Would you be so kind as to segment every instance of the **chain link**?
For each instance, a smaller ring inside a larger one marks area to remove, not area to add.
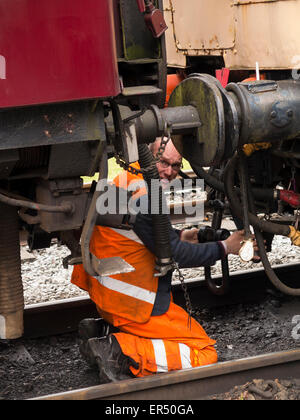
[[[186,306],[187,314],[188,312],[189,318],[188,322],[189,324],[189,328],[191,325],[191,321],[193,310],[192,305],[188,291],[187,286],[185,282],[185,279],[179,267],[177,262],[174,261],[173,266],[174,264],[174,269],[177,271],[181,285],[182,289],[184,293],[185,302]]]
[[[150,166],[146,168],[142,168],[138,169],[131,166],[130,164],[126,163],[120,154],[115,155],[116,161],[124,170],[125,170],[134,175],[142,174],[143,175],[147,173],[153,169],[160,160],[162,156],[165,151],[167,145],[171,138],[172,128],[173,127],[166,122],[165,123],[164,128],[164,132],[163,132],[160,145],[157,153],[153,161]]]

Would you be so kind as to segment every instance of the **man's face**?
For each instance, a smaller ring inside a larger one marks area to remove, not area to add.
[[[161,161],[157,163],[157,167],[159,174],[161,180],[170,182],[176,178],[180,170],[182,163],[182,158],[176,149],[171,141],[167,145],[165,150],[160,160]]]

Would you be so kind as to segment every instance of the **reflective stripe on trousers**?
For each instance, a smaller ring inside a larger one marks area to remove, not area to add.
[[[163,340],[151,340],[154,348],[155,358],[157,369],[157,373],[164,372],[168,372],[169,370],[166,352],[165,345]],[[191,360],[190,355],[190,349],[187,345],[180,343],[174,343],[179,346],[179,350],[181,365],[181,369],[185,369],[192,368]]]
[[[131,322],[114,315],[107,316],[107,321],[118,326],[120,332],[114,334],[120,345],[123,353],[136,361],[140,365],[138,370],[131,368],[133,374],[138,377],[148,376],[154,373],[160,373],[175,370],[187,369],[210,364],[217,362],[217,354],[214,347],[215,341],[209,338],[202,327],[195,319],[191,318],[191,328],[189,328],[188,319],[188,315],[185,310],[171,302],[169,309],[165,314],[158,316],[152,316],[148,322],[142,324]],[[105,317],[106,314],[100,311],[101,316]]]

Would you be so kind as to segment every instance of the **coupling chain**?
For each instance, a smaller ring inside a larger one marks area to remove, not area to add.
[[[174,267],[178,274],[182,289],[184,293],[184,295],[186,307],[187,312],[189,316],[189,326],[191,326],[191,321],[193,310],[192,305],[185,280],[181,270],[180,269],[178,263],[174,261],[173,264]]]
[[[119,153],[115,156],[116,160],[117,163],[125,170],[134,175],[138,175],[141,174],[143,175],[151,171],[156,165],[160,160],[162,156],[165,151],[167,145],[171,138],[172,128],[173,127],[166,122],[165,123],[164,128],[164,132],[163,132],[160,145],[157,153],[151,165],[146,168],[142,168],[138,169],[133,167],[129,164],[124,161],[124,160]]]

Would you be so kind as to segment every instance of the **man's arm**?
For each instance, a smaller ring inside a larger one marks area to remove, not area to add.
[[[224,249],[220,243],[214,242],[200,244],[181,241],[177,232],[170,226],[170,242],[173,255],[174,258],[181,268],[188,268],[214,265],[216,261],[222,259],[225,255]],[[151,215],[146,215],[140,214],[137,215],[134,227],[134,231],[148,249],[155,254],[155,245],[153,232]]]

